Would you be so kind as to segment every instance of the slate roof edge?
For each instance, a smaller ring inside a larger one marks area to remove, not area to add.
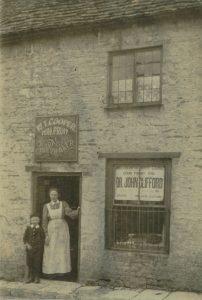
[[[131,17],[125,17],[111,19],[107,21],[105,20],[100,21],[84,22],[75,25],[53,26],[35,28],[31,28],[24,30],[13,31],[7,32],[0,32],[0,44],[15,43],[15,42],[46,35],[48,33],[54,35],[54,34],[68,32],[69,34],[72,30],[73,33],[78,32],[82,33],[82,32],[99,30],[100,29],[109,29],[110,25],[111,28],[116,27],[130,26],[133,24],[141,22],[153,22],[163,18],[167,19],[175,17],[184,17],[189,16],[200,17],[202,14],[202,6],[197,7],[185,8],[178,10],[168,11],[164,11],[160,13],[140,15],[136,15]]]

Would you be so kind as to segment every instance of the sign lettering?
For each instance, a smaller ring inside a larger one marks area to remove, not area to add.
[[[56,117],[37,117],[36,120],[35,150],[35,155],[36,161],[77,161],[77,140],[78,124],[78,120],[77,116],[58,116]]]
[[[164,167],[133,167],[127,166],[129,167],[120,167],[116,169],[115,174],[115,200],[148,201],[163,201],[164,197]]]

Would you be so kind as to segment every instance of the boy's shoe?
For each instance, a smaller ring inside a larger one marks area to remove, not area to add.
[[[36,277],[34,282],[36,283],[40,283],[40,278],[38,276]]]
[[[30,278],[29,278],[24,282],[28,284],[29,283],[34,282],[34,278],[32,277]]]

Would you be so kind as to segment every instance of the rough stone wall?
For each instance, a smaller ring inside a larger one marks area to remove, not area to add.
[[[202,84],[201,80],[202,42],[202,23],[198,18],[185,20],[157,21],[151,23],[137,24],[124,29],[113,29],[91,33],[70,35],[66,34],[52,38],[37,39],[3,47],[1,54],[2,79],[1,83],[2,121],[1,140],[2,150],[1,170],[2,174],[1,185],[1,196],[2,200],[0,222],[2,240],[1,245],[1,277],[10,279],[23,277],[25,259],[22,241],[22,234],[29,219],[32,203],[32,174],[25,170],[25,166],[34,164],[34,125],[36,116],[79,114],[79,163],[41,163],[42,170],[58,172],[72,172],[79,171],[83,173],[82,184],[81,233],[80,258],[80,280],[85,281],[103,278],[110,279],[116,283],[134,287],[139,286],[156,286],[168,288],[202,290],[202,234],[201,202],[202,186],[200,181],[201,169],[201,100]],[[172,166],[172,186],[170,240],[170,255],[152,255],[130,252],[109,251],[104,249],[105,168],[105,159],[98,159],[97,152],[181,152],[180,158],[174,158]],[[107,65],[108,51],[157,45],[163,44],[163,67],[162,106],[110,111],[105,109],[107,90]]]

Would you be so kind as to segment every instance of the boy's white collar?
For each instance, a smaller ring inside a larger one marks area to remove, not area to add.
[[[36,226],[32,224],[30,225],[32,229],[33,228],[36,227],[34,228],[39,228],[39,225],[36,225]]]

